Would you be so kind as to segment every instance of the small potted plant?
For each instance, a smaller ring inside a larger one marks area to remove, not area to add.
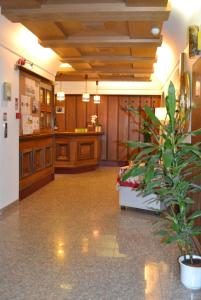
[[[201,129],[189,132],[185,132],[185,124],[190,112],[182,114],[176,108],[175,88],[171,81],[168,91],[168,95],[166,98],[166,107],[167,113],[166,122],[161,122],[155,115],[150,107],[144,107],[145,123],[148,132],[152,138],[151,142],[128,141],[128,146],[136,149],[140,149],[139,153],[132,158],[133,163],[123,178],[123,181],[130,177],[141,175],[143,179],[138,189],[143,191],[145,195],[156,194],[166,208],[165,212],[161,214],[163,222],[161,230],[157,232],[162,238],[162,242],[168,244],[175,241],[178,245],[182,255],[179,259],[181,274],[181,281],[186,288],[195,289],[201,289],[201,257],[195,254],[193,237],[201,234],[201,226],[197,225],[196,220],[201,217],[201,211],[197,210],[193,211],[193,202],[192,193],[201,191],[201,187],[198,180],[201,168],[201,143],[192,144],[186,141],[192,136],[201,135]]]

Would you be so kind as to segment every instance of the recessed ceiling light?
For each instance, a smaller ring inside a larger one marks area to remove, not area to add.
[[[152,27],[151,31],[152,35],[156,36],[160,33],[160,29],[157,27]]]
[[[72,66],[68,63],[61,63],[59,67],[62,68],[71,68]]]

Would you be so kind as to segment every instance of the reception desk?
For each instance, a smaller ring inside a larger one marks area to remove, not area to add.
[[[101,132],[89,132],[85,133],[65,132],[55,132],[55,173],[72,173],[88,171],[96,169],[99,164],[100,160],[101,148],[101,136],[104,134]]]

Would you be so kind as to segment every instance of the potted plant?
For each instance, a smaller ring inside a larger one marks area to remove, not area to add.
[[[181,272],[181,281],[186,288],[197,289],[201,288],[201,257],[194,254],[194,245],[193,238],[201,233],[201,226],[197,226],[195,221],[201,217],[201,210],[192,211],[193,205],[192,193],[201,191],[201,187],[198,182],[201,165],[201,143],[192,144],[186,141],[192,136],[201,135],[201,129],[189,132],[185,132],[185,124],[190,112],[185,114],[176,109],[175,87],[171,81],[168,91],[168,95],[166,98],[166,109],[167,111],[166,122],[161,122],[155,115],[153,111],[150,107],[145,107],[143,115],[146,116],[144,120],[146,129],[152,138],[151,142],[128,141],[128,146],[140,150],[138,154],[133,156],[131,166],[121,180],[125,180],[132,176],[142,176],[143,180],[138,188],[144,192],[144,196],[155,193],[166,208],[165,212],[161,214],[162,220],[162,229],[157,232],[162,238],[162,242],[168,244],[175,241],[178,245],[181,252],[181,256],[179,260]]]

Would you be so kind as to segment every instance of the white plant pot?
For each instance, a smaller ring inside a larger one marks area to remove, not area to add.
[[[180,278],[182,283],[186,288],[191,289],[195,289],[193,290],[200,289],[201,287],[201,267],[195,267],[186,265],[183,263],[184,257],[185,256],[181,256],[180,258],[179,256],[180,272]],[[193,255],[193,258],[196,258],[201,259],[201,256]],[[185,257],[190,258],[189,254]]]

